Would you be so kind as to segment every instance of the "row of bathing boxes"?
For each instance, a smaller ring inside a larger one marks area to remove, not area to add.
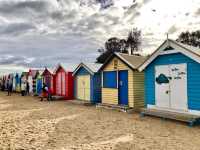
[[[173,116],[184,115],[190,118],[190,124],[191,122],[191,117],[200,116],[200,49],[177,42],[173,40],[167,39],[148,57],[118,53],[114,53],[106,60],[104,64],[90,63],[80,63],[74,70],[70,71],[68,69],[64,64],[60,64],[53,70],[46,68],[43,70],[38,70],[30,69],[29,72],[25,72],[21,74],[10,74],[13,78],[13,87],[16,91],[20,91],[20,84],[21,80],[28,80],[30,87],[30,93],[36,95],[40,95],[42,91],[42,86],[44,82],[51,90],[53,95],[61,96],[65,99],[78,99],[96,104],[97,103],[115,106],[124,106],[135,109],[144,108],[142,114],[160,116]]]

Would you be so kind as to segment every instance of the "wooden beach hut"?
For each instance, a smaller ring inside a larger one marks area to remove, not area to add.
[[[145,98],[146,108],[145,113],[148,112],[151,114],[155,114],[157,111],[156,115],[161,114],[165,114],[166,118],[170,116],[178,116],[178,114],[187,114],[196,115],[200,116],[200,54],[200,49],[192,46],[186,45],[170,39],[168,39],[163,42],[147,60],[143,63],[139,69],[141,71],[145,70]],[[188,118],[192,119],[186,121],[191,121],[196,117],[192,116]],[[183,121],[184,117],[175,117],[175,119],[181,118]],[[171,114],[168,112],[173,112]]]
[[[55,93],[54,82],[54,76],[53,69],[45,68],[45,69],[42,74],[42,77],[43,83],[47,85],[48,89],[50,89],[52,95],[53,94]]]
[[[35,76],[36,78],[36,74],[38,71],[38,69],[29,69],[28,78],[29,88],[29,92],[32,96],[33,95],[36,93],[36,81]]]
[[[15,90],[16,92],[20,92],[21,90],[21,73],[16,73],[15,76]]]
[[[114,53],[113,55],[109,57],[100,69],[101,74],[102,78],[102,102],[103,104],[114,105],[126,106],[127,107],[136,108],[143,107],[144,105],[144,73],[138,71],[138,67],[143,63],[146,58],[146,57],[135,55],[124,54],[118,53]]]
[[[43,79],[42,76],[43,70],[37,70],[35,77],[35,89],[36,87],[35,91],[35,95],[38,96],[42,94],[43,83]]]
[[[55,86],[55,95],[61,97],[63,98],[61,99],[73,99],[74,91],[74,82],[71,69],[67,69],[69,68],[69,65],[63,64],[58,64],[55,70],[54,69],[55,84],[54,82]]]
[[[75,89],[74,94],[76,99],[88,101],[92,103],[100,103],[101,101],[101,75],[98,71],[102,65],[103,64],[89,63],[80,63],[77,68],[73,71]]]

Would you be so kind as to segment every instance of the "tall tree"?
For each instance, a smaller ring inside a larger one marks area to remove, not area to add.
[[[120,42],[120,51],[123,53],[128,53],[127,46],[127,41],[125,39],[121,39]]]
[[[105,46],[106,50],[114,52],[120,52],[121,48],[121,46],[120,39],[116,37],[111,37],[113,38],[108,39],[105,44]]]
[[[141,44],[141,31],[136,28],[133,28],[129,33],[127,39],[127,48],[128,46],[131,50],[131,54],[135,54],[133,53],[139,51],[139,47]]]
[[[200,48],[200,30],[196,30],[198,31],[188,32],[190,31],[183,32],[179,35],[177,41],[182,43],[185,44],[193,46],[198,47]]]
[[[113,37],[109,39],[105,42],[105,50],[102,48],[98,49],[98,53],[99,52],[102,54],[97,58],[97,62],[102,63],[104,63],[107,58],[115,52],[128,53],[128,51],[126,49],[126,40],[124,39],[120,39],[116,37]]]

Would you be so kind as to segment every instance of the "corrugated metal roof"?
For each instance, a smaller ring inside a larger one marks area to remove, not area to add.
[[[60,64],[63,68],[64,70],[70,72],[74,72],[72,71],[76,68],[76,64],[68,63],[60,63]]]
[[[82,62],[78,65],[77,65],[76,69],[73,71],[73,75],[75,75],[80,68],[83,67],[92,75],[97,72],[99,72],[97,71],[101,68],[102,64],[96,63],[88,63]]]
[[[120,53],[115,53],[115,54],[128,64],[134,69],[136,69],[148,58],[144,56],[132,55]]]
[[[93,72],[96,73],[94,72],[99,72],[97,71],[101,68],[102,64],[94,63],[82,63],[85,65]]]

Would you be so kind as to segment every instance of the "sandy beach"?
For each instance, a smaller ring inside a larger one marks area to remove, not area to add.
[[[6,93],[0,92],[0,150],[200,150],[200,127],[195,127],[191,128],[184,124],[179,122],[164,120],[157,118],[145,117],[141,119],[138,113],[129,114],[112,110],[108,110],[101,108],[97,108],[93,106],[89,106],[77,105],[70,101],[56,101],[48,102],[46,101],[40,102],[38,97],[22,97],[18,94],[14,94],[10,97],[6,96]]]

